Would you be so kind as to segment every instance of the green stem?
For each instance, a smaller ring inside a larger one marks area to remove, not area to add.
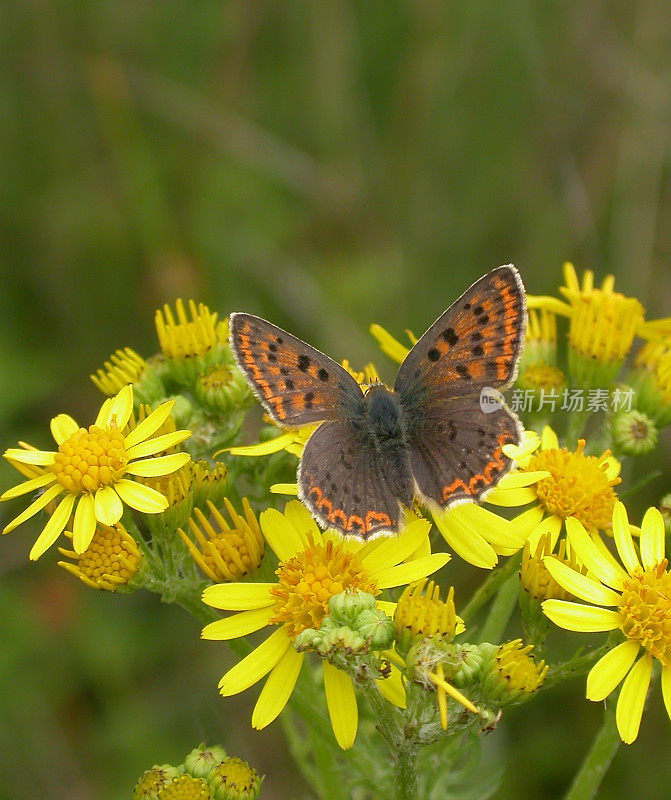
[[[516,574],[512,574],[501,587],[493,603],[485,623],[479,635],[480,641],[496,643],[500,642],[506,627],[518,602],[519,582]]]
[[[471,599],[466,605],[460,613],[460,615],[466,624],[470,622],[479,609],[493,596],[498,592],[501,587],[509,578],[513,574],[518,570],[521,562],[521,554],[509,558],[506,564],[490,572],[485,580],[473,595]]]
[[[616,700],[612,697],[607,700],[602,725],[570,788],[565,796],[565,800],[593,800],[596,794],[608,768],[620,745],[620,739],[616,725],[615,716]]]
[[[396,800],[417,800],[418,781],[417,760],[417,749],[406,740],[406,747],[399,748],[394,754],[395,768],[396,772],[395,779],[395,796]]]

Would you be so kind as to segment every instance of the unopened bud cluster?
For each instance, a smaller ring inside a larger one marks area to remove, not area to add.
[[[200,745],[187,756],[183,764],[176,767],[169,765],[154,766],[143,774],[133,790],[133,800],[254,800],[258,797],[263,779],[247,763],[236,757],[229,757],[223,748],[217,746],[210,748]]]
[[[351,665],[353,656],[365,655],[372,651],[384,650],[392,645],[394,634],[393,623],[384,613],[375,608],[375,600],[373,596],[359,590],[348,590],[329,598],[329,614],[322,620],[319,629],[306,628],[295,638],[294,645],[298,651],[313,650],[337,666]]]

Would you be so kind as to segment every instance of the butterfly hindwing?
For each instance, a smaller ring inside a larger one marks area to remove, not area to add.
[[[245,313],[235,313],[230,316],[230,343],[238,365],[272,419],[284,426],[295,427],[323,420],[343,418],[354,412],[364,399],[362,393],[353,377],[340,365],[303,341],[261,318]]]
[[[460,501],[471,501],[480,499],[484,492],[490,489],[510,470],[513,461],[501,451],[505,444],[519,444],[521,437],[521,426],[516,416],[502,404],[493,412],[484,413],[473,398],[463,397],[436,404],[419,417],[415,417],[407,432],[412,472],[420,494],[443,508]]]
[[[415,344],[399,368],[394,387],[408,411],[444,397],[477,394],[485,385],[501,390],[510,385],[515,377],[518,357],[523,343],[526,327],[526,304],[523,284],[516,269],[510,265],[495,269],[475,282],[461,297],[450,306]]]
[[[328,421],[318,427],[305,445],[298,472],[299,497],[323,527],[335,528],[344,535],[366,539],[385,532],[389,533],[398,529],[401,513],[399,502],[392,493],[384,477],[381,461],[372,437],[359,419],[347,421]],[[408,492],[412,497],[412,486],[408,485]]]

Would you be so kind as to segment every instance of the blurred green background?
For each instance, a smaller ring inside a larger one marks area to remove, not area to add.
[[[360,365],[373,357],[388,381],[393,375],[366,330],[374,320],[400,336],[406,327],[420,333],[474,279],[499,263],[516,263],[531,293],[555,292],[563,259],[616,277],[616,288],[641,298],[650,319],[671,311],[671,20],[666,2],[383,2],[192,1],[5,0],[0,7],[0,446],[24,439],[39,447],[49,447],[48,419],[59,412],[89,421],[101,400],[87,377],[118,347],[130,346],[146,357],[156,351],[153,310],[179,296],[201,300],[223,314],[235,309],[261,313],[330,353]],[[26,561],[40,523],[35,520],[1,541],[0,800],[125,798],[141,771],[154,763],[179,762],[198,741],[220,742],[268,775],[263,798],[307,796],[283,745],[279,723],[258,734],[248,726],[257,689],[223,702],[215,687],[227,664],[223,645],[199,642],[199,626],[182,612],[146,596],[116,597],[93,593],[56,568],[51,552],[36,565]],[[599,723],[602,709],[584,701],[584,678],[509,713],[486,745],[486,767],[508,766],[498,798],[561,798]],[[668,797],[671,734],[657,689],[635,746],[621,748],[599,797]],[[5,464],[0,467],[3,489],[16,479]],[[668,479],[652,487],[649,502],[668,489]],[[0,523],[19,511],[0,507]]]

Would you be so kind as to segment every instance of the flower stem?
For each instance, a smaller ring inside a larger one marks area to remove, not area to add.
[[[566,795],[564,800],[591,800],[595,797],[603,778],[615,755],[620,744],[620,739],[616,726],[615,715],[616,701],[610,697],[606,704],[602,725],[583,763]]]
[[[470,600],[463,609],[460,614],[465,623],[469,623],[477,612],[491,597],[495,595],[512,574],[514,574],[519,567],[521,562],[521,555],[518,554],[509,558],[506,564],[490,572],[485,580],[476,591]]]
[[[396,772],[395,795],[396,800],[417,800],[418,779],[417,764],[417,749],[406,740],[406,747],[402,747],[397,750],[395,754],[395,768]]]

